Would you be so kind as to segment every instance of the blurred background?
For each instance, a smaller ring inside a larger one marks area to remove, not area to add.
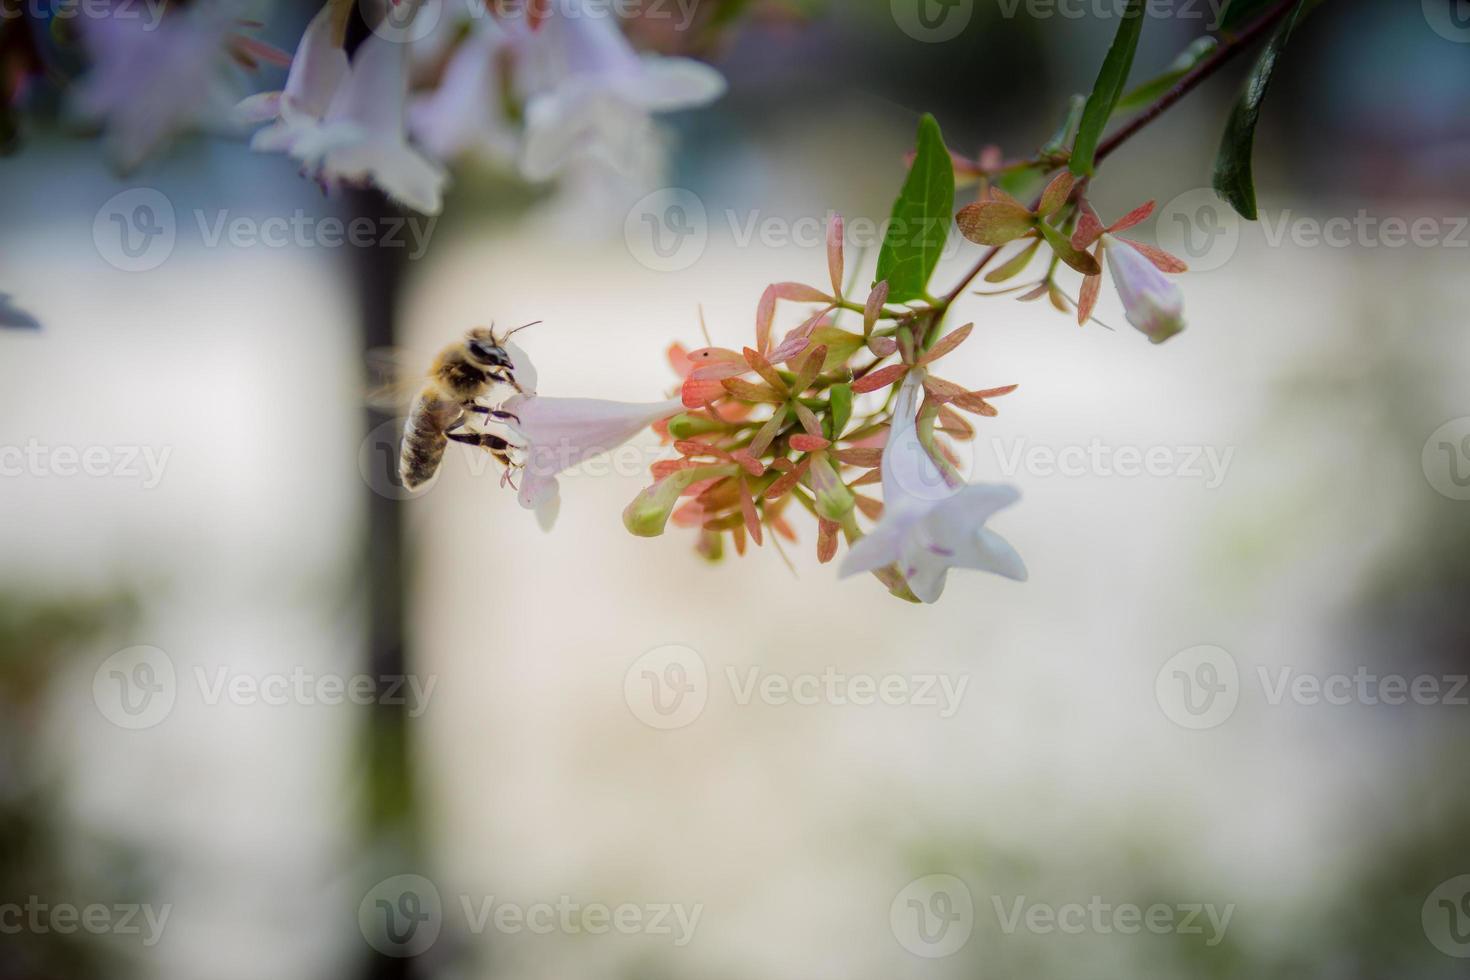
[[[1021,384],[966,449],[972,478],[1017,483],[1025,496],[996,525],[1027,560],[1028,584],[959,573],[937,607],[908,606],[816,562],[810,525],[786,562],[769,547],[711,566],[686,532],[635,540],[618,520],[661,452],[656,439],[564,478],[561,523],[545,535],[484,460],[452,451],[433,489],[410,500],[387,475],[398,423],[364,410],[365,349],[389,342],[429,355],[473,325],[545,322],[524,336],[546,393],[650,402],[674,390],[670,342],[743,344],[767,282],[826,280],[820,230],[831,209],[847,216],[850,263],[870,276],[878,243],[920,112],[935,112],[954,151],[1028,154],[1049,136],[1070,95],[1088,90],[1116,24],[1110,4],[963,1],[921,20],[903,0],[751,8],[698,52],[726,74],[731,92],[714,106],[670,119],[668,161],[633,180],[573,179],[533,189],[474,165],[456,169],[443,218],[404,225],[405,248],[324,242],[322,220],[390,222],[396,213],[368,192],[325,197],[282,159],[251,154],[242,140],[196,138],[125,177],[67,125],[35,123],[0,172],[0,288],[42,328],[0,332],[0,700],[0,977],[1020,978],[1071,977],[1463,977],[1470,954],[1470,796],[1462,762],[1470,745],[1470,353],[1463,320],[1470,296],[1470,28],[1456,4],[1331,0],[1294,37],[1265,110],[1256,153],[1263,221],[1241,223],[1207,191],[1220,131],[1250,59],[1230,67],[1107,160],[1092,196],[1106,220],[1154,198],[1161,210],[1139,233],[1189,260],[1186,333],[1157,348],[1127,326],[1111,289],[1087,329],[1041,305],[972,297],[955,314],[978,325],[945,374],[979,387]],[[1148,19],[1134,77],[1149,78],[1213,23],[1204,0]],[[175,218],[166,253],[120,254],[112,217],[161,198]],[[216,233],[238,219],[318,228],[281,244]],[[289,48],[312,10],[284,7],[271,16],[270,39]],[[675,188],[691,222],[672,252],[657,235]],[[953,283],[979,250],[958,241],[936,279]],[[641,45],[679,51],[686,40],[630,23]]]

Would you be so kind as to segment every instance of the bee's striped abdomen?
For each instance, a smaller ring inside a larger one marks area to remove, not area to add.
[[[406,489],[415,490],[429,482],[438,470],[443,458],[447,444],[446,428],[458,418],[460,411],[458,406],[444,400],[431,388],[421,393],[415,402],[405,429],[400,462],[400,478]]]

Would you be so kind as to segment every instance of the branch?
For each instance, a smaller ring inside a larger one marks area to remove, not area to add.
[[[1282,0],[1277,5],[1238,33],[1225,40],[1214,53],[1190,71],[1153,103],[1133,117],[1098,146],[1095,159],[1099,163],[1168,109],[1187,95],[1276,24],[1294,7],[1298,0]],[[948,308],[1001,251],[1001,247],[992,247],[983,254],[955,288],[941,300],[941,308]],[[1043,171],[1044,176],[1059,167],[1055,166]],[[1039,198],[1031,204],[1033,209],[1040,204]]]

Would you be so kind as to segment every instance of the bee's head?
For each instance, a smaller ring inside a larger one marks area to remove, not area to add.
[[[479,367],[490,369],[502,368],[509,369],[514,367],[510,356],[490,329],[478,328],[469,332],[466,339],[466,351],[469,359]]]

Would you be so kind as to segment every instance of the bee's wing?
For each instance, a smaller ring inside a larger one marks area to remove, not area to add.
[[[407,408],[425,385],[429,359],[412,351],[396,348],[383,347],[370,350],[366,355],[367,375],[366,402],[373,408],[388,412],[397,412]]]

